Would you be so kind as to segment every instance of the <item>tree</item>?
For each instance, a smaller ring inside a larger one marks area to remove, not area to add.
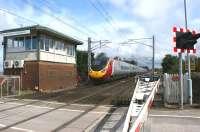
[[[172,74],[177,73],[178,73],[178,57],[177,56],[173,56],[169,54],[165,55],[165,56],[162,61],[162,65],[161,63],[163,69],[163,73],[172,73],[170,74],[174,73]]]
[[[77,70],[79,75],[82,76],[87,76],[88,68],[88,52],[86,51],[77,51]],[[93,61],[94,57],[94,53],[92,53],[91,58]]]

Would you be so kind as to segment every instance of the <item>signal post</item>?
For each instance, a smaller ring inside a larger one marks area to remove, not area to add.
[[[200,33],[197,33],[196,35],[195,31],[192,31],[192,32],[188,29],[181,28],[179,29],[175,27],[173,29],[174,35],[173,39],[174,45],[174,52],[178,52],[179,54],[179,77],[180,95],[180,99],[181,109],[183,109],[183,82],[182,65],[182,52],[183,54],[186,50],[187,52],[187,54],[192,53],[190,52],[196,53],[196,49],[194,45],[197,43],[197,39],[200,38]],[[191,104],[192,96],[192,88],[190,91],[190,102]],[[192,83],[192,81],[188,81],[188,83],[191,87]]]

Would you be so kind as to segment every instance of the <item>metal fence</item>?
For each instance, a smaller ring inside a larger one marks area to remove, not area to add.
[[[21,80],[20,76],[12,76],[0,75],[0,96],[1,98],[4,97],[19,96],[21,91]]]
[[[179,78],[178,74],[166,74],[165,72],[163,80],[164,92],[164,102],[168,104],[175,104],[180,102],[180,93],[179,82]],[[184,74],[183,77],[183,98],[184,103],[187,103],[189,98],[189,92],[187,88],[187,74]]]

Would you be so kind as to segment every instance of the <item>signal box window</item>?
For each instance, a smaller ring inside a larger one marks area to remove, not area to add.
[[[49,39],[45,39],[45,51],[49,51]]]
[[[50,49],[53,49],[54,47],[54,42],[51,38],[49,41],[49,45]]]
[[[67,48],[67,52],[68,56],[75,56],[75,51],[73,46],[68,46]]]
[[[13,39],[12,38],[8,38],[7,41],[7,47],[11,48],[12,46],[13,48]]]
[[[59,50],[59,41],[55,41],[55,49],[58,50]]]
[[[18,40],[18,47],[24,47],[24,37],[19,37]]]
[[[18,47],[18,38],[14,38],[13,41],[13,47],[16,48]]]
[[[64,45],[65,44],[61,42],[60,46],[60,50],[64,51],[65,50]]]
[[[38,37],[34,36],[32,38],[32,49],[37,49],[38,47],[37,38]]]
[[[27,37],[25,37],[25,49],[27,50],[31,50],[31,37],[29,36]]]
[[[40,39],[40,49],[43,50],[44,50],[44,39]]]

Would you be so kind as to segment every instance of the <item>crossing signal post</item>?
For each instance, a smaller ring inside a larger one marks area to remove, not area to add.
[[[195,53],[196,53],[196,51],[195,44],[197,43],[197,39],[199,39],[200,37],[200,33],[197,33],[196,35],[195,31],[190,32],[190,30],[181,28],[179,29],[178,29],[175,27],[173,28],[174,36],[173,40],[174,44],[174,52],[178,52],[179,54],[179,72],[180,88],[181,98],[180,100],[181,104],[181,108],[183,108],[183,80],[182,75],[183,77],[182,70],[182,52],[183,54],[186,50],[188,54],[192,52]],[[188,86],[190,93],[190,104],[192,104],[192,81],[190,77],[188,80]],[[188,72],[190,72],[189,70]]]

